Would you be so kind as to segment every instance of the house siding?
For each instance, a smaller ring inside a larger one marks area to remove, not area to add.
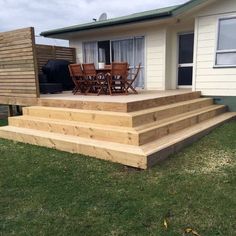
[[[218,35],[218,19],[224,17],[236,16],[236,4],[235,0],[228,0],[226,1],[218,1],[201,11],[196,18],[196,22],[195,33],[197,32],[197,37],[195,37],[196,43],[197,45],[195,54],[195,63],[194,61],[195,69],[195,80],[194,89],[201,91],[203,95],[216,96],[236,96],[236,68],[214,68],[215,60],[215,54]]]

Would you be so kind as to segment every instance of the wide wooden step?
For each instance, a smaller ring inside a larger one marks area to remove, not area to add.
[[[163,119],[187,112],[195,110],[201,108],[212,105],[214,101],[210,98],[200,98],[187,101],[175,103],[168,105],[153,108],[149,109],[145,109],[141,111],[128,113],[124,112],[98,111],[93,110],[73,109],[66,108],[44,107],[39,106],[25,107],[23,110],[23,114],[29,116],[40,117],[45,118],[58,119],[70,121],[75,121],[116,126],[129,127],[133,127]]]
[[[71,99],[61,98],[40,98],[38,104],[38,105],[42,106],[55,107],[67,108],[87,110],[105,111],[124,112],[131,112],[151,108],[159,106],[168,105],[173,103],[186,101],[198,98],[201,96],[201,92],[187,92],[179,94],[163,96],[158,97],[158,91],[156,97],[147,99],[141,96],[136,98],[132,101],[127,101],[121,98],[119,102],[109,101],[109,97],[106,97],[106,100],[102,101],[97,101],[84,97],[80,99],[75,99],[77,98]]]
[[[90,123],[117,126],[128,127],[132,127],[132,116],[127,113],[122,112],[118,112],[89,110],[75,109],[65,108],[47,107],[37,106],[33,106],[31,107],[27,107],[23,108],[23,115],[46,118],[55,119],[59,119],[65,121],[74,121]]]
[[[122,127],[105,125],[82,122],[39,117],[29,116],[24,115],[24,116],[13,117],[9,118],[9,125],[13,126],[45,131],[70,135],[96,140],[100,140],[120,143],[124,144],[137,145],[142,145],[146,143],[162,137],[169,134],[193,125],[220,114],[226,110],[226,107],[222,105],[213,105],[199,109],[194,110],[196,111],[187,112],[183,114],[171,117],[137,127]]]
[[[94,140],[87,139],[74,136],[61,134],[35,130],[33,129],[22,128],[11,126],[0,127],[0,137],[3,138],[25,143],[52,148],[73,153],[78,153],[102,159],[120,163],[126,165],[144,169],[146,168],[146,158],[140,147],[136,146],[121,144],[110,142]]]
[[[139,134],[139,145],[142,145],[153,141],[157,139],[159,139],[165,136],[194,125],[206,120],[210,119],[216,116],[225,112],[227,108],[223,105],[213,105],[211,106],[199,109],[179,115],[171,117],[170,118],[140,126],[135,128]]]
[[[170,155],[177,152],[186,146],[187,146],[198,140],[202,137],[206,135],[214,129],[219,126],[225,123],[236,119],[236,112],[227,112],[220,115],[190,127],[182,130],[149,143],[142,146],[143,151],[147,157],[147,168],[151,167],[156,164],[166,159]]]
[[[199,109],[205,107],[209,106],[213,104],[213,99],[209,98],[197,98],[199,99],[195,99],[182,102],[175,103],[168,105],[147,109],[142,109],[144,110],[129,113],[132,117],[132,125],[133,127],[157,121],[171,117],[181,114]]]
[[[94,140],[100,140],[120,143],[134,145],[139,145],[139,139],[138,132],[133,129],[134,128],[128,127],[122,127],[105,125],[81,122],[47,118],[28,116],[19,116],[17,117],[13,117],[9,118],[9,125],[12,126],[20,127],[38,130],[64,134],[69,135],[86,138]]]
[[[225,113],[190,127],[156,140],[147,144],[141,146],[127,145],[104,141],[93,140],[67,135],[24,128],[20,128],[12,126],[0,127],[0,137],[21,142],[53,148],[74,153],[78,153],[118,163],[143,169],[150,167],[160,161],[164,159],[169,155],[175,152],[198,139],[208,133],[217,126],[236,117],[236,113]]]

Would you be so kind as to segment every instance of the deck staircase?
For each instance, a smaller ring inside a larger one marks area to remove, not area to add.
[[[236,117],[236,113],[227,112],[227,108],[223,105],[217,105],[213,104],[213,99],[209,98],[201,98],[199,92],[190,92],[188,93],[127,103],[104,103],[92,101],[75,108],[72,102],[68,101],[50,101],[42,100],[39,106],[25,107],[23,110],[23,116],[13,117],[9,117],[9,126],[0,128],[0,137],[26,143],[53,148],[74,153],[79,153],[98,158],[111,161],[138,168],[145,169],[150,167],[187,145],[195,141],[208,133],[216,127]]]

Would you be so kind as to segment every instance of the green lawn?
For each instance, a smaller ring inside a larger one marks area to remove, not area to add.
[[[83,235],[143,235],[172,236],[193,235],[192,233],[184,234],[184,230],[189,227],[197,231],[200,236],[235,236],[236,227],[236,122],[232,122],[219,128],[209,135],[190,147],[175,155],[166,162],[147,171],[140,171],[124,167],[120,165],[81,156],[58,151],[4,140],[0,140],[0,235]],[[165,218],[168,225],[167,230],[163,224]]]

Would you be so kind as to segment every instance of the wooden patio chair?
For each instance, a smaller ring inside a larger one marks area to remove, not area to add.
[[[107,93],[108,88],[108,84],[105,75],[102,73],[97,73],[95,66],[93,63],[88,63],[86,64],[82,64],[85,77],[86,81],[88,85],[88,90],[87,88],[86,93],[90,92],[95,93],[98,95],[103,91],[105,93]]]
[[[129,73],[129,76],[132,78],[128,79],[127,80],[127,86],[126,88],[128,93],[129,88],[130,89],[136,94],[138,94],[137,90],[135,89],[133,85],[136,80],[137,79],[141,69],[141,63],[138,63],[140,64],[136,67],[136,71],[133,73]]]
[[[72,92],[74,95],[78,93],[78,92],[83,93],[86,91],[87,87],[87,86],[86,82],[84,78],[84,74],[82,69],[81,64],[71,64],[67,67],[69,68],[70,75],[73,81],[75,86]]]
[[[109,91],[111,96],[114,93],[123,93],[127,94],[127,86],[128,68],[128,63],[126,62],[113,62],[111,66],[111,73],[109,76]]]

